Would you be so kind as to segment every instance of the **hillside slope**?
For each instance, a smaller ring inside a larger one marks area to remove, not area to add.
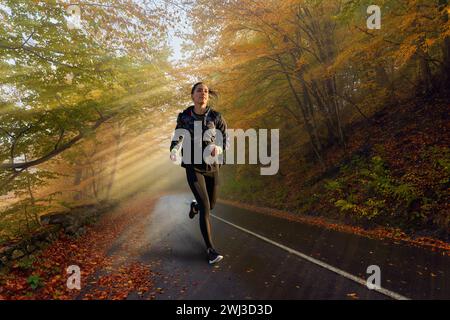
[[[225,167],[221,198],[288,211],[301,216],[325,217],[337,222],[369,230],[381,227],[414,237],[430,237],[449,242],[450,224],[449,188],[450,184],[450,123],[448,99],[437,98],[432,100],[416,100],[392,106],[387,106],[369,119],[353,124],[346,128],[347,142],[346,148],[335,146],[329,148],[325,155],[326,169],[318,165],[299,161],[297,157],[284,157],[281,148],[280,173],[275,177],[267,177],[259,176],[257,171],[247,165]]]

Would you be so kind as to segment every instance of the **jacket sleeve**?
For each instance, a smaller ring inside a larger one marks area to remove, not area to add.
[[[170,147],[170,151],[171,153],[174,148],[178,151],[181,148],[184,137],[185,136],[181,135],[176,139],[171,141]],[[174,131],[174,135],[175,133],[177,129],[182,129],[182,113],[179,113],[177,119],[177,123]],[[174,136],[172,137],[175,138]]]
[[[230,146],[229,136],[227,132],[227,124],[225,120],[221,114],[219,113],[217,120],[217,123],[216,128],[220,130],[222,134],[223,140],[223,148],[224,150],[228,150]]]

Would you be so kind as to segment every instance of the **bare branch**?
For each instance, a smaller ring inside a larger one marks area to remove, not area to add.
[[[81,132],[69,141],[59,146],[47,154],[38,159],[27,162],[19,163],[0,164],[0,169],[4,169],[8,170],[13,169],[24,169],[38,165],[54,157],[72,146],[79,141],[85,137],[85,133]],[[108,116],[98,119],[95,124],[91,128],[90,126],[90,130],[95,130],[102,124],[116,115],[114,114]]]

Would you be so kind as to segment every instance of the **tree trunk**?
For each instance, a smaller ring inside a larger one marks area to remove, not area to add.
[[[310,139],[312,148],[315,155],[321,166],[325,168],[321,153],[321,149],[320,140],[316,140],[314,136],[314,131],[311,124],[310,119],[308,119],[307,112],[292,82],[291,76],[289,75],[285,65],[284,66],[283,62],[281,58],[278,54],[277,56],[277,60],[279,64],[282,69],[287,81],[293,95],[298,106],[301,111],[305,125],[306,130]]]
[[[311,142],[311,145],[313,149],[313,151],[322,167],[324,167],[324,165],[322,157],[320,150],[321,150],[320,141],[316,141],[314,137],[313,129],[309,119],[308,118],[306,114],[306,112],[302,103],[295,89],[291,80],[290,76],[286,73],[286,77],[291,90],[299,107],[302,112],[303,118],[305,122],[305,127]]]
[[[430,94],[432,91],[432,79],[431,70],[428,62],[426,59],[425,52],[422,51],[424,50],[419,49],[417,53],[418,62],[419,74],[419,81],[418,85],[420,90],[422,94],[426,96]]]

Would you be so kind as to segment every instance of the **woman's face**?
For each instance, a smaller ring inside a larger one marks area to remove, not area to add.
[[[206,85],[202,84],[198,85],[197,85],[195,89],[193,95],[192,93],[192,98],[195,104],[200,105],[206,105],[208,101],[209,97],[208,91],[208,87]]]

